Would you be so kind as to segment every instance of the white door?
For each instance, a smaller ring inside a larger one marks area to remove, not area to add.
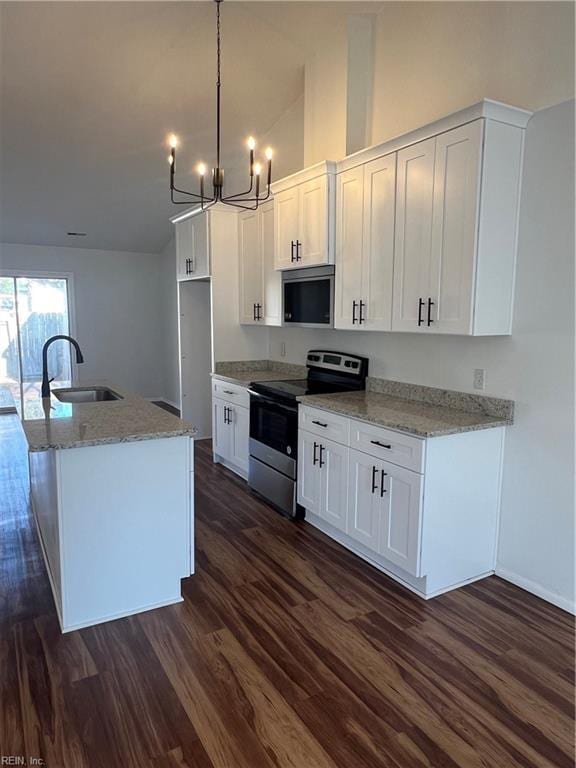
[[[422,491],[422,476],[416,473],[387,462],[382,462],[384,498],[385,500],[381,522],[379,554],[413,575],[420,576],[420,554]]]
[[[177,279],[183,279],[189,278],[192,274],[193,270],[193,230],[192,219],[186,219],[175,224],[176,257],[177,261]]]
[[[477,227],[480,189],[483,121],[479,120],[437,136],[434,181],[434,203],[432,229],[431,283],[434,305],[432,309],[432,327],[435,332],[461,334],[472,333],[474,283],[476,259]]]
[[[281,291],[282,279],[281,273],[275,269],[274,256],[274,204],[272,200],[259,208],[260,246],[262,260],[263,278],[263,307],[264,324],[268,326],[280,326],[282,322],[282,295]]]
[[[318,452],[318,456],[321,473],[321,487],[320,516],[329,523],[342,531],[346,531],[348,468],[348,447],[321,438],[321,442]]]
[[[258,211],[250,211],[239,214],[239,264],[240,324],[256,324],[263,319],[262,276],[262,261],[260,245],[260,217]]]
[[[384,478],[382,474],[384,463],[376,458],[352,449],[350,453],[349,464],[349,482],[347,528],[348,535],[376,553],[379,551],[381,522],[384,507],[387,502],[382,484]]]
[[[192,233],[192,277],[197,278],[202,278],[209,277],[210,273],[209,268],[209,238],[208,229],[209,221],[207,213],[202,213],[190,218]]]
[[[328,177],[325,175],[299,185],[299,223],[297,243],[298,267],[305,267],[329,263],[328,244]]]
[[[241,406],[229,406],[228,414],[230,434],[230,442],[229,461],[246,473],[248,472],[249,444],[249,409]]]
[[[336,189],[335,285],[335,327],[342,329],[354,329],[360,327],[360,302],[362,294],[363,217],[364,181],[364,165],[338,174]]]
[[[213,417],[212,430],[213,452],[224,459],[229,460],[231,447],[231,431],[229,421],[229,404],[218,398],[212,398],[212,411]]]
[[[298,238],[299,196],[298,186],[296,186],[276,195],[274,199],[275,225],[275,269],[282,269],[294,268],[299,266],[296,260],[296,242]]]
[[[321,493],[321,472],[318,459],[319,451],[319,438],[303,430],[298,431],[298,464],[297,495],[298,503],[311,512],[320,515]]]
[[[362,328],[367,330],[390,331],[392,326],[392,299],[393,283],[395,210],[396,190],[396,152],[366,164],[364,172],[363,257],[362,284]]]
[[[431,292],[430,275],[434,164],[436,137],[408,147],[397,154],[397,172],[394,264],[393,309],[392,330],[416,332],[430,331],[427,322],[427,303]]]

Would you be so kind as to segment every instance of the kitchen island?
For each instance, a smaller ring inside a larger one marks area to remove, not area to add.
[[[29,450],[31,504],[62,630],[66,632],[181,601],[180,580],[194,572],[193,488],[193,439],[195,428],[140,397],[113,386],[85,385],[74,390],[54,390],[49,398],[26,401],[21,419]],[[102,394],[105,389],[114,398],[91,402],[61,402],[94,392]]]

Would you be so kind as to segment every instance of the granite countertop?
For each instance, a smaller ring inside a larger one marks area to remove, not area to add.
[[[198,432],[195,427],[141,397],[105,382],[79,384],[74,387],[87,389],[97,386],[106,386],[123,398],[119,400],[87,403],[62,403],[52,394],[50,401],[39,396],[25,402],[21,419],[30,452],[52,449],[63,449],[182,436],[193,436]],[[65,388],[61,384],[56,388]]]
[[[256,360],[254,361],[242,361],[220,362],[216,363],[215,370],[211,375],[225,381],[242,386],[248,386],[252,383],[256,382],[286,380],[297,380],[307,377],[307,367],[299,365],[267,360]]]
[[[301,396],[297,399],[304,404],[328,410],[367,422],[424,438],[436,437],[509,425],[512,421],[512,415],[492,416],[482,412],[471,412],[427,403],[420,400],[412,400],[373,391],[356,391],[333,394]]]

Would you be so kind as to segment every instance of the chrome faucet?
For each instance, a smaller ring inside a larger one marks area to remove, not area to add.
[[[77,341],[69,335],[55,335],[47,340],[43,346],[42,357],[42,383],[41,392],[42,398],[50,398],[50,384],[54,379],[48,379],[48,349],[53,342],[60,339],[68,340],[75,348],[76,352],[76,361],[79,365],[84,362],[83,354]]]

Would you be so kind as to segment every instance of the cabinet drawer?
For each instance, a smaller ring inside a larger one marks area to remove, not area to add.
[[[248,389],[244,387],[214,378],[212,384],[212,391],[214,396],[226,401],[232,403],[248,408],[250,403]]]
[[[351,419],[350,424],[350,446],[355,449],[400,466],[420,473],[424,472],[424,440],[380,427]]]
[[[299,429],[303,429],[313,434],[317,435],[344,445],[348,445],[349,439],[349,418],[337,414],[308,406],[299,405]]]

